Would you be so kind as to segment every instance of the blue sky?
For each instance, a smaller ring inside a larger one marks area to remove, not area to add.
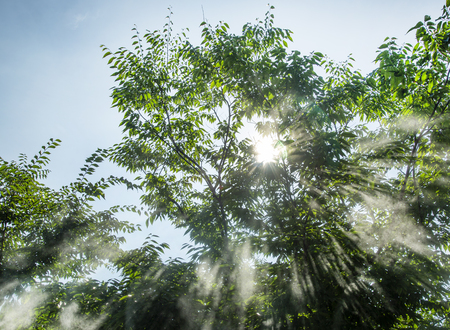
[[[53,152],[51,157],[49,186],[57,188],[74,180],[85,159],[99,147],[106,148],[121,140],[120,115],[111,107],[110,88],[114,86],[114,79],[99,46],[103,44],[114,50],[121,46],[130,47],[135,24],[140,31],[161,29],[166,21],[167,7],[172,6],[175,33],[188,26],[191,42],[198,42],[203,14],[213,26],[221,20],[229,24],[233,32],[239,33],[243,24],[263,17],[268,8],[267,1],[154,1],[132,0],[127,1],[109,0],[1,0],[0,8],[0,156],[6,160],[16,159],[20,152],[33,156],[50,138],[60,138],[63,144]],[[405,35],[406,31],[427,14],[435,18],[439,15],[446,0],[350,0],[282,1],[270,1],[275,7],[275,26],[293,30],[294,43],[289,46],[306,54],[312,51],[320,51],[336,61],[344,61],[351,52],[356,61],[355,66],[367,74],[372,69],[377,47],[389,36],[396,36],[400,42],[414,40],[412,35]],[[129,247],[137,247],[148,233],[154,232],[174,248],[169,256],[176,256],[183,240],[181,231],[175,232],[168,223],[159,223],[155,228],[144,228],[143,232],[129,239]],[[113,191],[108,202],[97,203],[102,207],[112,204],[138,203],[136,195],[129,194],[124,189]],[[121,172],[112,165],[105,164],[98,175],[120,174]],[[121,218],[139,222],[143,219],[124,214]]]

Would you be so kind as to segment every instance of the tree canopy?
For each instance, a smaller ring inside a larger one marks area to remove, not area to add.
[[[116,218],[115,213],[121,209],[135,210],[135,207],[113,207],[109,210],[95,211],[90,204],[94,199],[105,197],[105,191],[109,186],[126,183],[133,188],[133,184],[122,178],[111,177],[91,183],[88,178],[108,154],[103,150],[98,150],[88,158],[76,181],[58,191],[52,189],[39,182],[47,177],[49,171],[46,167],[49,161],[50,150],[58,146],[61,141],[52,139],[29,161],[26,155],[21,154],[18,162],[8,162],[0,158],[0,289],[1,295],[0,326],[10,329],[11,323],[20,325],[21,320],[9,320],[8,314],[21,306],[15,304],[19,296],[24,295],[35,285],[44,287],[60,279],[72,279],[83,278],[94,271],[97,267],[115,259],[121,250],[119,245],[124,242],[124,238],[116,235],[122,232],[133,232],[136,226]]]
[[[395,38],[386,39],[375,60],[379,67],[366,77],[352,67],[353,59],[337,64],[318,51],[305,55],[289,49],[292,31],[274,27],[272,10],[258,24],[245,24],[240,35],[231,33],[228,24],[222,22],[214,27],[202,21],[202,44],[192,45],[184,32],[174,35],[170,20],[162,31],[149,32],[142,36],[135,30],[133,49],[120,48],[116,53],[102,46],[117,82],[112,92],[113,105],[122,115],[123,141],[101,154],[138,176],[135,183],[142,189],[141,204],[149,210],[148,225],[159,220],[170,221],[187,232],[193,245],[186,245],[191,259],[162,261],[162,253],[168,246],[151,236],[141,248],[122,252],[111,261],[122,277],[105,282],[94,281],[45,284],[41,289],[51,297],[36,313],[34,328],[64,327],[62,320],[70,308],[82,327],[89,323],[97,329],[449,329],[449,174],[450,12],[444,7],[442,16],[433,21],[428,15],[412,28],[418,43],[398,45]],[[28,165],[4,164],[1,172],[17,171],[3,178],[2,215],[10,212],[23,219],[22,210],[32,210],[30,229],[14,228],[44,238],[35,223],[45,214],[58,198],[34,180],[44,172],[34,170],[40,159]],[[77,218],[92,224],[92,233],[98,237],[98,221],[107,221],[103,233],[108,244],[117,243],[110,231],[130,227],[111,218],[111,213],[86,213]],[[117,178],[94,185],[79,181],[86,196],[102,196],[102,190]],[[33,261],[33,275],[40,269],[54,264]],[[23,243],[9,244],[10,251],[20,251]],[[52,250],[50,254],[57,263],[62,258]],[[74,238],[81,234],[76,230],[66,230]],[[265,148],[270,157],[258,157]],[[23,194],[18,187],[30,187]],[[87,162],[94,163],[99,153]],[[81,270],[68,266],[80,275]]]

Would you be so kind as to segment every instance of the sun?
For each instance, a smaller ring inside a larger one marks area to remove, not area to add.
[[[276,162],[280,155],[280,150],[275,146],[276,142],[275,140],[270,137],[262,137],[256,142],[255,149],[257,162],[265,163]]]

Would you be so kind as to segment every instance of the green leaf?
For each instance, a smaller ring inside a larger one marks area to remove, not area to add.
[[[428,88],[427,89],[428,93],[431,93],[433,89],[434,85],[433,79],[432,81],[431,79],[428,85]]]
[[[423,21],[422,23],[421,21],[417,23],[414,27],[410,28],[407,32],[408,33],[413,30],[420,28],[422,25],[423,27]]]
[[[421,77],[422,83],[425,83],[427,79],[427,73],[425,72],[423,72]]]

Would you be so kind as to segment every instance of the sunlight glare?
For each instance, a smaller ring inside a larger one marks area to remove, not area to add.
[[[279,156],[280,153],[279,150],[275,147],[276,141],[270,137],[262,137],[262,138],[258,140],[255,146],[256,156],[257,161],[262,163],[275,162]]]

